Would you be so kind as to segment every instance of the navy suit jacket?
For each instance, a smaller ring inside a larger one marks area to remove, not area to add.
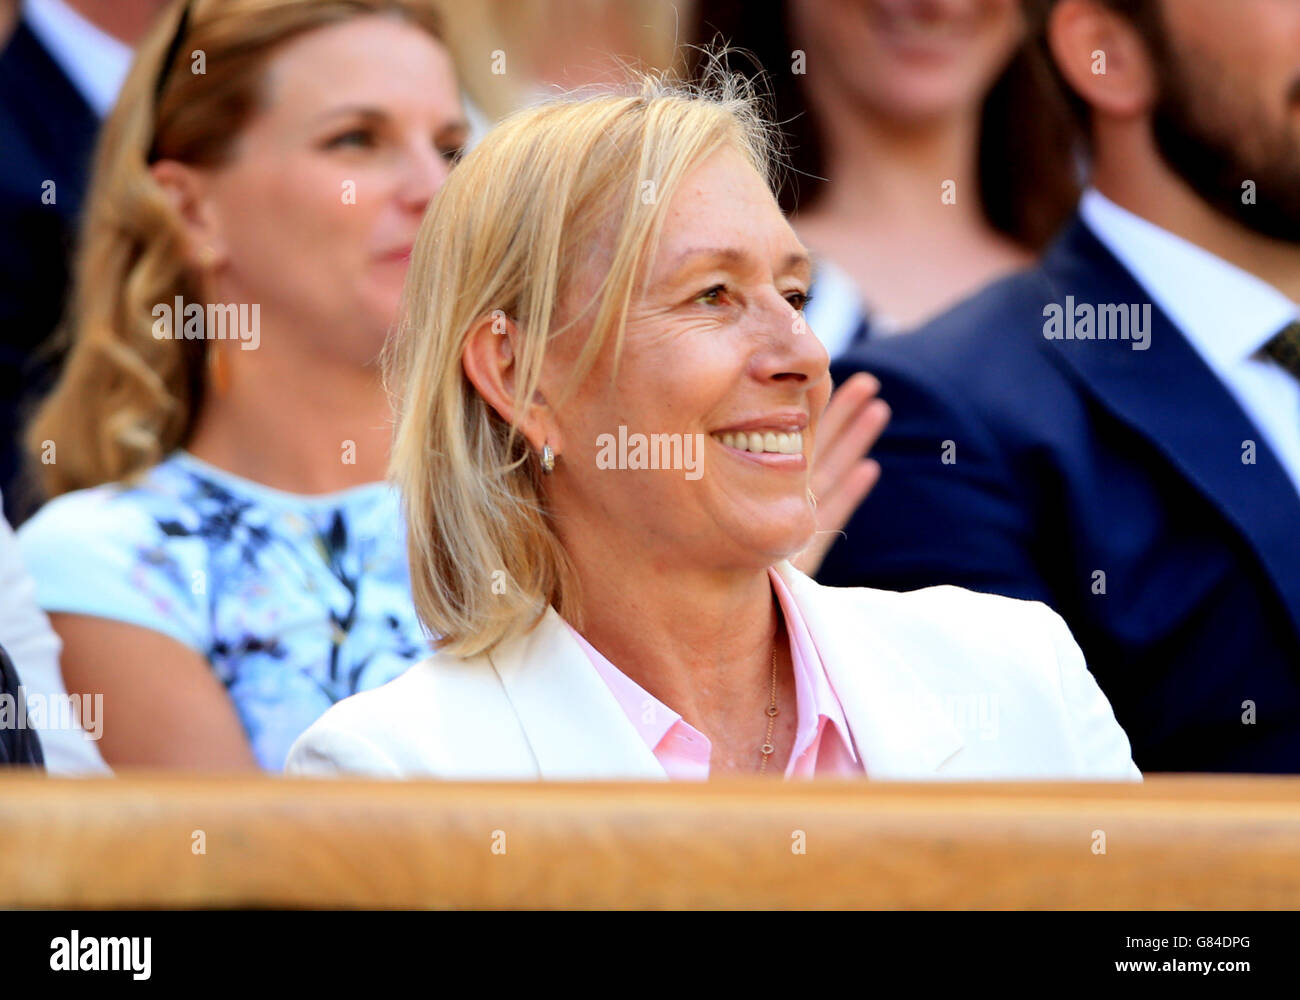
[[[1153,305],[1149,349],[1133,350],[1133,341],[1047,339],[1044,312],[1049,303],[1144,304],[1151,298],[1077,217],[1035,268],[1000,281],[914,333],[864,345],[834,367],[837,381],[863,368],[878,376],[894,418],[874,453],[882,464],[882,478],[831,551],[818,578],[824,583],[905,590],[943,583],[1047,602],[1066,619],[1132,743],[1134,761],[1145,771],[1300,772],[1300,495],[1248,417],[1167,316]]]
[[[20,21],[0,56],[0,486],[8,519],[16,526],[23,512],[15,477],[19,466],[19,428],[38,396],[51,386],[60,358],[51,350],[50,337],[62,315],[69,278],[69,261],[99,122],[91,108],[27,27]],[[53,181],[53,203],[42,196]]]

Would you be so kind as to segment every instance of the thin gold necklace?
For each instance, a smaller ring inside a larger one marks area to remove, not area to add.
[[[760,773],[765,773],[768,759],[775,749],[772,741],[775,719],[779,712],[776,699],[777,657],[777,649],[776,638],[774,637],[772,656],[772,665],[770,703],[766,711],[769,718],[766,739],[760,750],[762,757],[760,767]]]

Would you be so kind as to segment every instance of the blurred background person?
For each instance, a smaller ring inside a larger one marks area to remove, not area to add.
[[[753,54],[769,75],[776,121],[791,136],[790,170],[779,188],[780,202],[818,264],[806,320],[835,358],[857,340],[912,328],[991,281],[1027,265],[1069,214],[1078,191],[1070,157],[1072,124],[1063,103],[1023,45],[1024,25],[1016,0],[699,0],[694,35],[697,43],[719,38]]]
[[[870,345],[843,361],[840,378],[864,368],[879,375],[896,417],[879,445],[882,479],[828,557],[823,582],[908,589],[948,583],[1049,603],[1065,617],[1133,742],[1135,761],[1146,771],[1300,772],[1300,268],[1300,4],[1265,0],[1032,0],[1033,30],[1089,127],[1092,182],[1073,220],[1036,270],[1004,280],[914,334]]]
[[[491,132],[450,179],[423,222],[389,372],[400,405],[391,468],[404,496],[417,605],[440,650],[392,683],[339,702],[307,730],[290,751],[289,771],[455,779],[701,779],[734,772],[805,778],[1137,777],[1125,737],[1059,617],[1045,607],[947,588],[911,595],[820,587],[789,564],[818,526],[809,489],[812,450],[831,388],[826,350],[799,326],[811,262],[772,196],[770,131],[740,80],[700,94],[653,80],[623,92],[554,102],[523,111]],[[940,706],[985,691],[1005,722],[975,735]],[[676,445],[645,465],[646,434]],[[658,197],[641,198],[649,179]]]
[[[64,310],[75,231],[87,183],[94,140],[102,118],[110,111],[131,62],[131,51],[167,0],[11,0],[0,14],[0,216],[0,491],[5,497],[4,514],[15,523],[31,510],[32,498],[23,494],[18,475],[21,451],[20,426],[29,409],[52,384],[62,356],[51,336]]]
[[[393,678],[428,649],[411,604],[406,553],[396,497],[384,482],[391,414],[374,365],[396,311],[409,253],[424,208],[460,154],[467,132],[453,65],[430,7],[417,0],[200,0],[175,5],[145,39],[99,143],[71,311],[72,350],[60,381],[29,430],[33,461],[50,501],[20,532],[39,598],[63,642],[63,671],[69,691],[102,693],[107,720],[100,748],[110,765],[280,768],[292,739],[337,698]]]
[[[0,766],[29,766],[44,769],[44,760],[39,736],[35,730],[28,726],[24,710],[17,708],[9,721],[8,711],[6,725],[0,728]],[[19,695],[23,685],[5,649],[0,645],[0,698],[10,705],[22,705]]]
[[[685,53],[681,45],[691,24],[694,0],[478,0],[445,5],[448,42],[459,55],[464,82],[494,120],[531,103],[584,86],[616,83],[625,79],[628,66],[651,71],[672,69]]]
[[[48,705],[68,703],[59,661],[60,643],[45,614],[36,603],[34,584],[24,564],[18,542],[7,522],[0,518],[0,642],[0,646],[10,658],[21,681],[24,701],[32,701],[35,694]],[[47,712],[30,718],[29,723],[38,723],[44,765],[51,774],[100,774],[108,772],[95,740],[91,737],[102,718],[84,720],[85,727],[62,724],[69,720],[61,713]],[[17,715],[7,721],[12,725]]]

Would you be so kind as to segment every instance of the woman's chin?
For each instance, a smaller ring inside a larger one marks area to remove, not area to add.
[[[813,542],[816,530],[815,518],[811,516],[797,524],[793,524],[789,521],[768,526],[752,525],[743,534],[743,545],[767,564],[795,557]]]

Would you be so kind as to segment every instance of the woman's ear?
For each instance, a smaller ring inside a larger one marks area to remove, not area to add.
[[[518,368],[515,362],[516,348],[520,335],[514,320],[497,310],[479,320],[471,330],[462,352],[462,367],[466,376],[483,398],[503,420],[518,427],[533,449],[539,452],[544,444],[549,444],[557,456],[563,452],[562,438],[552,412],[540,388],[521,414],[515,410]]]
[[[208,196],[208,187],[205,176],[196,168],[175,160],[160,160],[150,166],[150,173],[170,200],[186,230],[190,263],[201,271],[209,271],[225,262],[228,251],[224,241],[218,216]]]

